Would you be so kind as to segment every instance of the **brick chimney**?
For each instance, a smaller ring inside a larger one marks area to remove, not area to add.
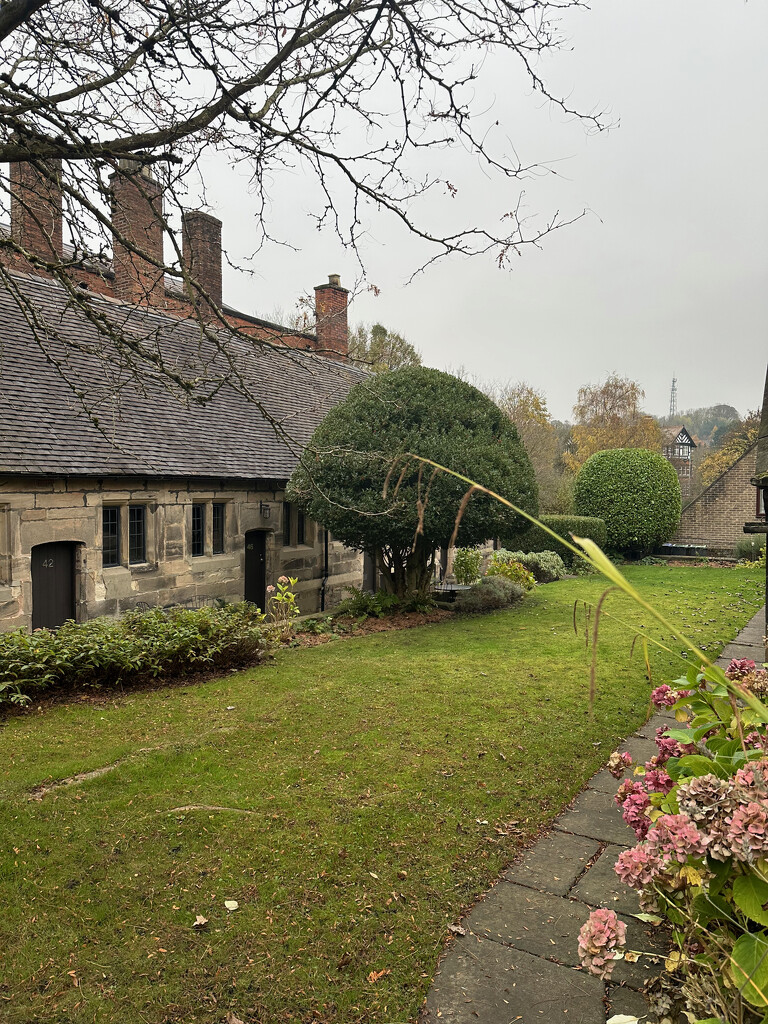
[[[348,323],[347,318],[348,290],[340,285],[340,275],[331,274],[327,283],[315,287],[315,300],[317,351],[329,357],[343,360],[348,358]]]
[[[112,196],[112,215],[115,231],[124,237],[139,252],[134,252],[114,236],[113,247],[114,296],[124,301],[139,304],[163,305],[165,298],[163,263],[162,187],[154,179],[149,168],[134,160],[120,159],[118,171],[111,176]],[[156,266],[152,259],[161,265]]]
[[[59,260],[62,255],[62,200],[61,181],[62,167],[60,159],[36,163],[26,162],[15,162],[10,164],[10,187],[11,237],[29,253],[50,262]]]
[[[190,275],[210,299],[210,305],[195,289],[189,289],[190,297],[195,304],[199,305],[201,312],[210,312],[210,306],[221,308],[222,299],[222,249],[221,245],[222,223],[219,219],[199,211],[191,211],[183,214],[183,258]]]

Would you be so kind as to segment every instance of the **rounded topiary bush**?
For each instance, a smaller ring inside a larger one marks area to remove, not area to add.
[[[664,457],[654,452],[642,449],[614,449],[598,452],[589,458],[577,476],[575,490],[576,512],[580,515],[601,517],[606,523],[606,542],[609,547],[632,556],[640,555],[672,537],[679,523],[681,511],[681,491],[676,471]]]

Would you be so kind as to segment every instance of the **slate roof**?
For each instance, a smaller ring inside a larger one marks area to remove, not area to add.
[[[161,354],[167,367],[222,377],[223,384],[209,404],[184,403],[160,374],[144,374],[136,380],[118,342],[105,338],[59,284],[34,275],[12,274],[9,279],[19,290],[21,305],[6,286],[0,286],[0,473],[27,474],[285,480],[291,475],[299,453],[324,415],[366,374],[358,368],[297,349],[275,349],[219,331],[214,341],[202,338],[199,325],[144,308],[139,309],[93,293],[87,300],[87,311],[120,325],[122,337]],[[83,398],[76,398],[66,380],[78,382]],[[98,424],[84,411],[84,404],[97,417]],[[258,407],[277,423],[276,430]]]
[[[768,486],[768,371],[767,369],[762,411],[761,422],[758,436],[756,466],[755,476],[752,481],[755,485],[763,487]]]

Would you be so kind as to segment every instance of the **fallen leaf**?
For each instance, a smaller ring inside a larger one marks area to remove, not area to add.
[[[465,936],[467,933],[465,928],[460,925],[454,924],[448,924],[448,931],[456,935],[461,936]]]
[[[371,984],[375,983],[382,978],[386,976],[391,974],[391,969],[384,969],[380,971],[371,971],[367,977],[367,979]]]
[[[197,915],[193,924],[193,928],[204,928],[208,923],[208,919],[201,915]]]
[[[225,1024],[244,1024],[244,1022],[232,1012],[228,1011],[225,1018]]]
[[[369,875],[373,878],[377,880],[379,880],[379,875],[374,872],[369,872]]]
[[[232,900],[224,900],[224,906],[228,912],[233,912],[239,909],[239,905],[238,901]]]

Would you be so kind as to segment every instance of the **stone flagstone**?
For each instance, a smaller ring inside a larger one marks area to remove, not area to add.
[[[635,844],[635,834],[625,825],[613,798],[618,782],[603,770],[554,822],[553,830],[526,853],[470,912],[463,923],[468,932],[449,947],[430,989],[421,1019],[424,1024],[601,1024],[614,1014],[636,1015],[647,1020],[647,1007],[640,993],[644,980],[659,973],[663,934],[633,917],[638,908],[636,895],[621,883],[612,869],[620,850]],[[627,925],[628,948],[654,954],[658,961],[646,955],[637,962],[619,961],[608,984],[578,968],[577,935],[591,908],[598,906],[613,908]],[[761,661],[764,614],[762,610],[717,661],[724,666],[735,656]],[[657,751],[653,739],[657,727],[672,725],[669,714],[657,714],[619,749],[628,749],[636,760],[645,761]]]

